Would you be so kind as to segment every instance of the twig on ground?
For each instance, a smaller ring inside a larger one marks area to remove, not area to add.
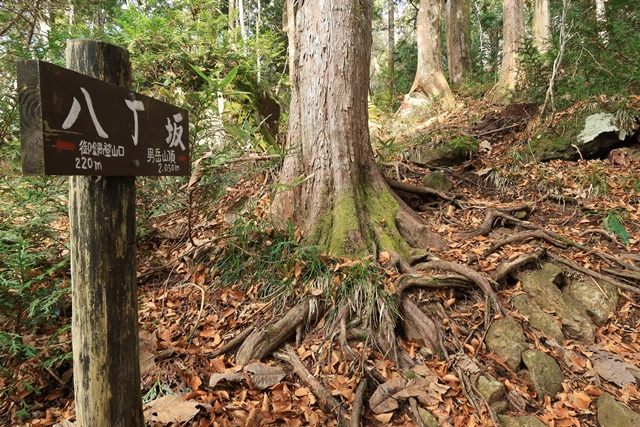
[[[190,343],[197,329],[202,316],[204,310],[206,293],[204,289],[200,286],[190,282],[183,286],[192,286],[200,290],[201,294],[201,299],[200,308],[196,320],[188,337],[187,342]]]

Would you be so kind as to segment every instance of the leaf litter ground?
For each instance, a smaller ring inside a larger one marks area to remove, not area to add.
[[[337,425],[337,417],[351,417],[353,401],[358,401],[358,386],[370,368],[378,373],[377,381],[369,379],[362,406],[363,425],[413,426],[424,408],[432,413],[442,426],[490,426],[496,421],[484,401],[472,401],[457,367],[489,373],[505,385],[512,414],[533,414],[549,426],[596,426],[595,401],[605,390],[637,411],[640,407],[640,390],[625,367],[640,366],[640,345],[637,328],[640,317],[640,302],[636,293],[620,290],[621,300],[612,319],[596,330],[596,347],[568,339],[560,346],[551,345],[509,305],[511,297],[523,292],[519,281],[504,281],[496,291],[503,306],[524,324],[529,345],[556,358],[564,372],[563,390],[555,396],[539,399],[530,381],[486,348],[487,301],[479,289],[417,290],[411,296],[420,307],[437,307],[449,361],[431,357],[416,343],[400,338],[400,346],[417,365],[404,373],[389,357],[355,340],[347,350],[335,336],[327,337],[321,324],[288,341],[290,346],[252,366],[236,366],[233,351],[224,354],[219,351],[250,327],[258,328],[282,317],[287,306],[261,297],[262,283],[245,278],[228,285],[214,266],[233,243],[233,223],[244,216],[266,221],[273,173],[268,170],[247,175],[227,188],[220,200],[213,200],[204,182],[195,190],[191,211],[181,210],[151,219],[151,233],[139,243],[140,354],[146,419],[152,425],[237,426],[270,425]],[[496,108],[478,126],[485,150],[460,166],[443,170],[454,183],[459,203],[430,199],[411,200],[417,209],[447,241],[450,249],[437,255],[444,260],[462,263],[475,262],[474,268],[490,278],[500,262],[545,248],[595,272],[610,267],[594,251],[609,254],[629,254],[630,263],[640,260],[640,161],[634,160],[624,169],[606,160],[523,164],[513,150],[526,136],[527,117]],[[499,239],[515,231],[508,223],[486,236],[472,233],[482,224],[488,210],[526,204],[532,208],[527,221],[543,229],[572,239],[593,251],[576,248],[559,249],[540,240],[517,241],[484,256]],[[68,425],[73,419],[72,386],[67,372],[52,372],[60,381],[52,382],[37,409],[40,416],[30,422],[35,426]],[[285,362],[291,350],[346,412],[327,412],[325,402]],[[608,213],[619,212],[630,241],[625,245],[602,225]],[[388,172],[416,185],[427,171],[402,161],[401,167]],[[440,119],[438,124],[461,129],[469,124],[464,109]],[[385,288],[393,292],[398,273],[392,268],[384,268]],[[327,259],[337,276],[349,261]],[[290,275],[299,277],[304,266],[293,262]],[[228,169],[245,172],[248,164],[231,164]],[[384,266],[386,253],[379,260]],[[226,168],[212,173],[227,173]]]

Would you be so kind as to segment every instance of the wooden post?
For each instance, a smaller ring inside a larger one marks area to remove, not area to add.
[[[135,261],[135,177],[111,177],[71,176],[70,181],[70,211],[72,294],[73,311],[72,320],[74,386],[77,426],[84,427],[121,426],[126,427],[143,425],[141,400],[138,337],[138,316]],[[131,72],[128,51],[115,46],[90,40],[72,40],[67,43],[66,66],[73,70],[126,88],[130,88]]]

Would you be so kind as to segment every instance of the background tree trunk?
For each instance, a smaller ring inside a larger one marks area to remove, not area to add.
[[[448,64],[450,81],[452,85],[458,85],[462,83],[466,77],[470,74],[472,69],[471,52],[471,0],[449,0],[447,3],[447,42]]]
[[[444,74],[440,55],[441,51],[440,23],[441,13],[441,0],[421,0],[417,17],[417,27],[416,32],[418,53],[417,70],[410,92],[421,92],[431,99],[440,101],[445,107],[452,107],[454,103],[453,95]]]
[[[550,17],[549,0],[534,0],[534,12],[532,34],[533,32],[533,43],[540,53],[544,53],[548,51],[550,44],[551,35],[550,32]]]
[[[596,17],[596,21],[599,28],[599,37],[601,42],[606,45],[608,42],[608,33],[606,27],[607,22],[606,13],[606,6],[607,0],[595,0]]]
[[[500,102],[505,102],[509,101],[517,85],[519,79],[523,77],[518,53],[523,44],[524,33],[523,0],[503,0],[503,48],[501,69],[498,82],[491,94],[494,100]]]
[[[392,193],[375,163],[369,139],[367,98],[369,85],[369,65],[372,29],[370,0],[303,1],[297,10],[296,27],[295,71],[293,75],[287,152],[280,178],[282,191],[276,195],[272,208],[273,215],[282,222],[293,221],[302,232],[307,243],[318,245],[329,254],[359,257],[371,254],[382,248],[406,255],[410,252],[410,246],[400,233],[398,221],[407,220],[419,221]]]

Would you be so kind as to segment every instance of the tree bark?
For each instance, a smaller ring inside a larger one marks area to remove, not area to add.
[[[503,48],[501,69],[498,84],[492,89],[492,96],[495,101],[502,102],[509,102],[519,80],[523,77],[518,52],[522,46],[525,33],[524,27],[523,4],[523,0],[503,0]]]
[[[418,11],[416,32],[418,55],[416,75],[410,93],[421,92],[431,100],[440,102],[447,108],[454,106],[454,98],[444,74],[441,59],[441,27],[440,23],[441,13],[441,0],[421,0]]]
[[[549,50],[551,38],[550,29],[550,17],[549,0],[534,0],[534,12],[532,33],[534,46],[537,48],[540,53],[544,53]]]
[[[460,85],[470,73],[472,69],[471,52],[471,0],[449,0],[447,3],[447,45],[449,76],[452,85]]]
[[[606,6],[607,0],[595,0],[596,20],[599,30],[598,34],[599,34],[600,41],[604,44],[608,44],[608,33],[606,27],[607,22],[606,13]]]
[[[75,176],[70,178],[70,210],[72,295],[72,336],[75,402],[77,425],[81,427],[141,426],[143,422],[140,388],[140,376],[138,352],[138,320],[135,257],[135,177],[91,177]],[[99,42],[76,40],[67,43],[66,65],[74,70],[111,83],[129,88],[131,80],[128,52],[118,47]]]
[[[410,253],[410,245],[398,229],[397,220],[399,216],[411,216],[418,224],[421,219],[395,197],[376,166],[369,139],[367,102],[369,82],[369,64],[371,44],[371,0],[319,0],[300,2],[296,17],[296,43],[290,112],[287,155],[280,175],[281,191],[276,195],[272,208],[273,216],[284,223],[291,221],[298,225],[308,243],[317,245],[330,254],[357,257],[369,255],[382,248],[404,254]],[[434,238],[434,246],[442,242]]]

